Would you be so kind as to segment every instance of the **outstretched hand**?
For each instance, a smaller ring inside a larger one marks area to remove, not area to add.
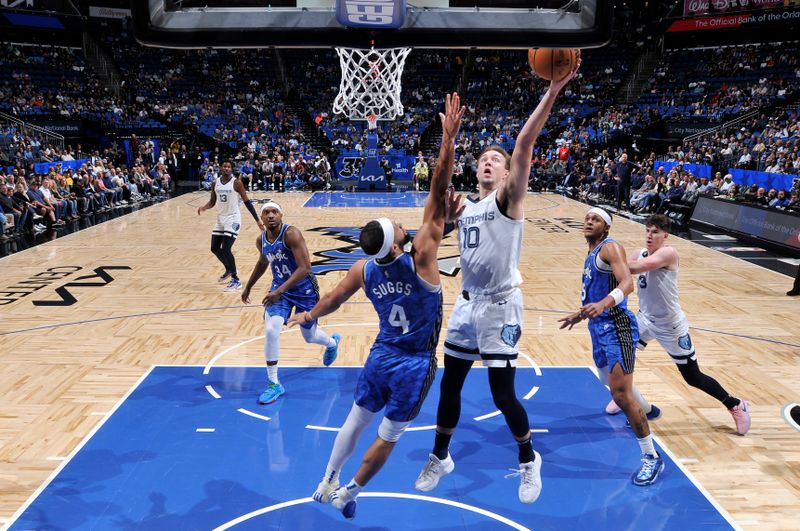
[[[454,188],[451,184],[445,197],[445,223],[455,223],[460,217],[466,207],[463,196],[456,193]]]
[[[580,57],[580,51],[578,51],[578,55],[575,68],[571,73],[564,78],[560,80],[552,80],[550,86],[550,90],[554,91],[557,93],[561,91],[568,83],[568,82],[574,78],[578,71],[580,67],[582,61]]]
[[[443,135],[443,142],[446,140],[452,142],[456,137],[458,133],[463,115],[465,114],[466,107],[460,105],[460,98],[458,94],[454,92],[453,94],[447,94],[445,100],[445,112],[439,114],[442,125]]]
[[[583,320],[585,316],[582,309],[576,312],[558,320],[561,324],[560,329],[564,329],[565,327],[569,327],[568,330],[571,330],[573,326]]]

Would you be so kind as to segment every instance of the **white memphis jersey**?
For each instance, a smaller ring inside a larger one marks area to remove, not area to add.
[[[661,268],[649,272],[639,273],[636,280],[640,311],[652,321],[656,323],[672,323],[677,322],[685,317],[678,300],[678,287],[677,283],[678,271],[672,271],[665,268]],[[648,255],[647,250],[642,249],[637,258],[637,262]]]
[[[241,214],[239,206],[240,195],[234,188],[235,178],[231,178],[227,183],[223,184],[221,178],[217,177],[215,185],[215,191],[217,198],[216,205],[218,218],[237,218],[241,219]]]
[[[524,221],[511,219],[500,213],[496,198],[496,190],[482,200],[477,201],[467,198],[467,205],[458,222],[460,249],[461,254],[460,261],[462,277],[462,289],[472,293],[484,295],[501,293],[512,290],[521,284],[522,280],[518,267],[521,249]]]

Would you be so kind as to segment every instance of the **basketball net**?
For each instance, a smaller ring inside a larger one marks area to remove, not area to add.
[[[376,120],[391,120],[402,115],[404,111],[401,99],[401,79],[404,65],[411,48],[374,49],[336,48],[342,72],[339,92],[334,101],[333,110],[335,114],[343,114],[352,120],[368,120],[370,129],[374,129]]]

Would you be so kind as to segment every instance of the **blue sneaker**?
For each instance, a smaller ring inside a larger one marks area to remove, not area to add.
[[[663,472],[665,466],[664,462],[660,456],[656,457],[651,454],[643,454],[641,458],[642,465],[638,472],[633,475],[632,480],[633,484],[639,486],[647,486],[653,484],[657,479],[661,472]]]
[[[259,404],[265,405],[273,403],[282,395],[285,393],[285,388],[279,383],[269,381],[267,388],[263,391],[258,400]]]
[[[335,346],[327,347],[325,350],[323,358],[323,363],[326,367],[331,365],[337,358],[338,354],[338,348],[341,338],[340,334],[334,333],[331,337],[335,342]]]
[[[340,487],[329,494],[329,502],[334,508],[341,511],[346,520],[352,520],[355,516],[357,505],[356,497],[351,494],[346,487]]]
[[[651,404],[651,411],[645,415],[648,421],[648,422],[657,420],[661,418],[662,414],[661,409],[656,406]],[[626,420],[626,427],[630,428],[631,426],[629,420]]]
[[[239,290],[243,287],[239,279],[232,279],[228,284],[225,289],[224,291],[229,292],[234,292]]]

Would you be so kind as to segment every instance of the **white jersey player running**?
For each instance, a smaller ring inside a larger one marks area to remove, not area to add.
[[[523,306],[518,267],[524,220],[523,203],[527,193],[534,144],[549,115],[559,93],[576,73],[577,69],[560,81],[553,81],[537,107],[520,130],[512,157],[499,146],[489,146],[478,157],[479,197],[468,199],[466,208],[456,222],[461,253],[462,292],[456,301],[448,327],[444,348],[445,366],[440,388],[436,434],[433,449],[415,484],[418,490],[429,491],[435,488],[443,476],[452,472],[455,466],[449,451],[449,444],[460,416],[462,387],[472,364],[479,360],[486,366],[493,400],[503,415],[518,446],[520,484],[517,495],[522,503],[532,503],[539,497],[541,490],[541,457],[532,447],[527,413],[517,398],[514,383],[518,352],[518,342],[522,334]]]
[[[664,243],[669,235],[671,220],[665,215],[652,215],[646,221],[646,248],[639,251],[628,264],[637,286],[640,310],[637,315],[640,338],[638,347],[643,348],[654,338],[670,356],[686,382],[719,400],[729,411],[733,417],[737,433],[743,435],[748,432],[751,422],[747,401],[732,396],[713,378],[700,371],[694,346],[689,333],[689,325],[679,303],[677,281],[680,261],[677,249]]]

